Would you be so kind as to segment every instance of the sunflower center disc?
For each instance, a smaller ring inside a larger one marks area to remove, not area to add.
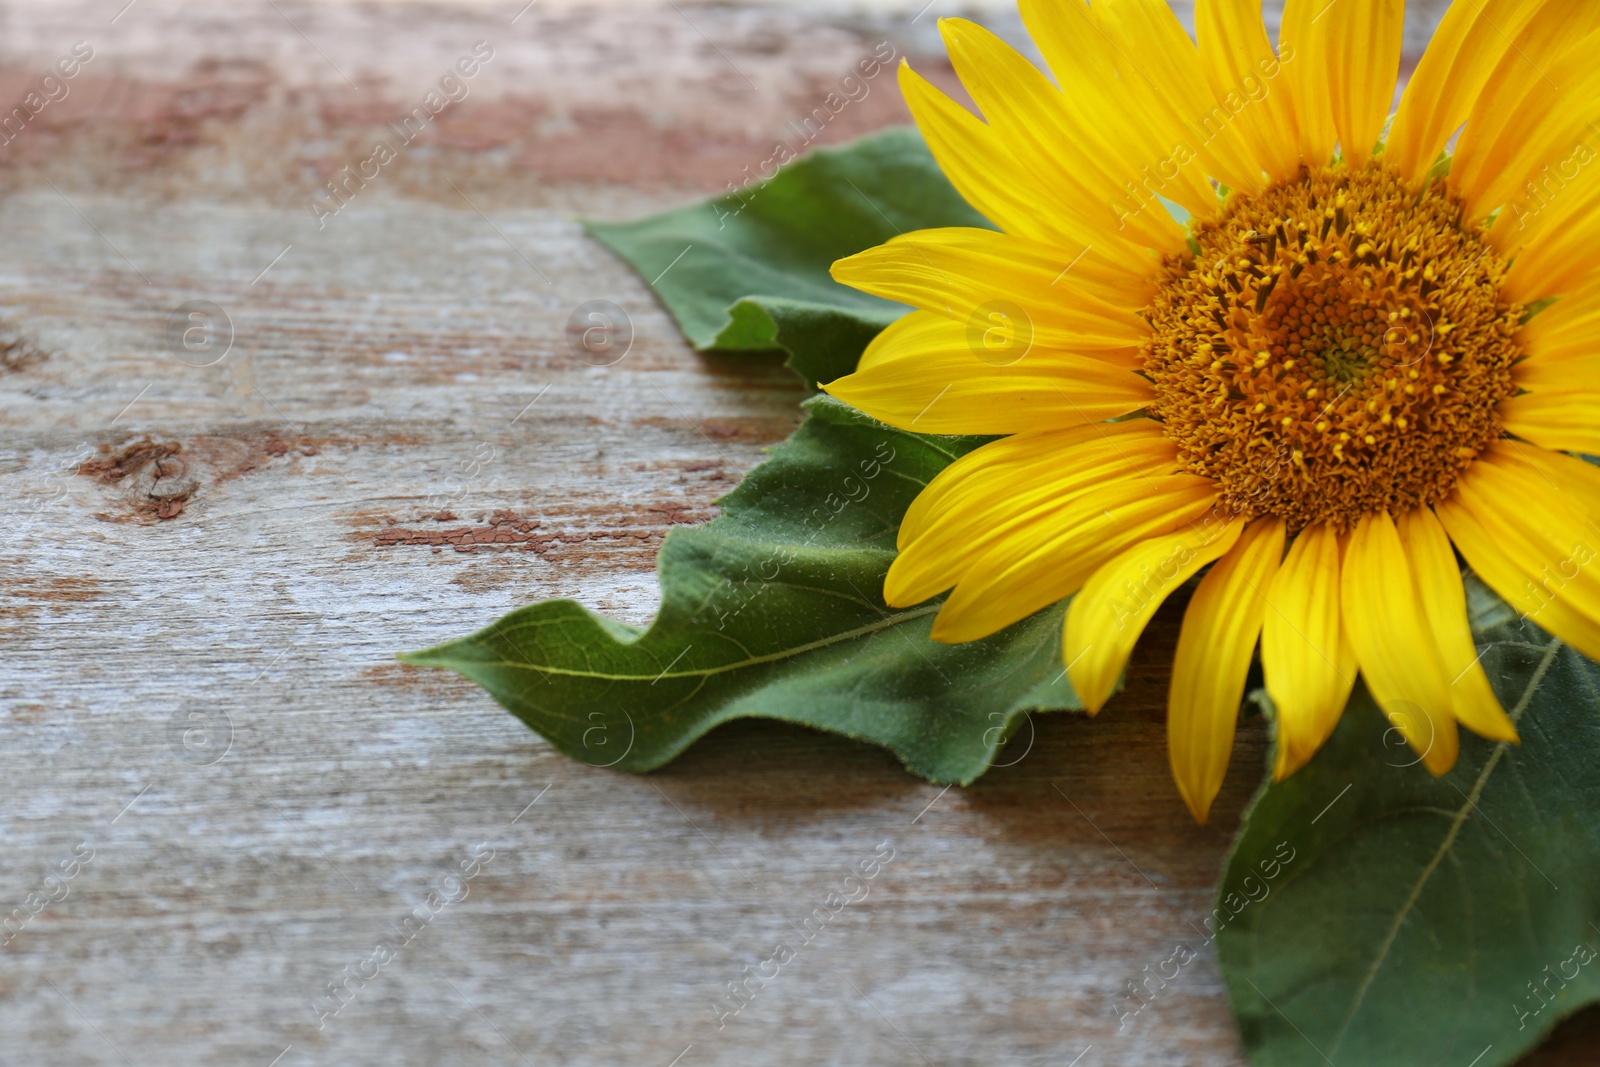
[[[1462,205],[1438,182],[1418,197],[1396,173],[1374,164],[1362,169],[1317,169],[1254,196],[1237,196],[1216,219],[1195,225],[1191,253],[1166,260],[1158,293],[1145,313],[1154,330],[1144,354],[1144,371],[1157,393],[1151,412],[1178,446],[1181,466],[1217,482],[1225,507],[1244,518],[1281,516],[1293,530],[1326,521],[1343,531],[1368,512],[1405,510],[1441,500],[1482,449],[1501,434],[1494,406],[1516,392],[1510,367],[1522,355],[1515,339],[1524,311],[1504,298],[1500,286],[1507,266],[1478,229],[1464,226]]]

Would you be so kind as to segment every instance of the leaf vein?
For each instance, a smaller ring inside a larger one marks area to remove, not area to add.
[[[1435,854],[1422,872],[1395,918],[1378,952],[1359,986],[1334,1041],[1332,1054],[1336,1055],[1349,1028],[1388,957],[1404,923],[1416,906],[1433,875],[1454,845],[1462,827],[1473,811],[1490,777],[1509,748],[1509,744],[1503,742],[1497,746],[1477,778],[1463,805],[1455,813],[1448,831]],[[1544,650],[1543,656],[1510,716],[1513,723],[1519,722],[1544,676],[1554,661],[1561,647],[1561,641],[1555,638]]]
[[[895,614],[861,627],[779,651],[702,669],[684,670],[659,674],[626,674],[578,670],[550,665],[537,665],[530,661],[486,660],[473,661],[473,666],[493,666],[537,671],[550,674],[609,681],[651,681],[693,677],[702,678],[794,657],[881,631],[940,610],[938,603]]]

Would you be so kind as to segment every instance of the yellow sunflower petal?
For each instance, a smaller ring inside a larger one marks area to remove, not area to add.
[[[967,20],[946,18],[938,22],[953,66],[989,124],[1017,158],[1026,160],[1060,187],[1057,212],[1072,212],[1108,234],[1118,234],[1166,254],[1183,247],[1185,233],[1167,212],[1138,211],[1139,201],[1130,199],[1126,186],[1138,167],[1115,162],[1123,157],[1136,158],[1115,125],[1104,122],[1104,115],[1086,116],[1030,62],[990,32]]]
[[[1104,2],[1090,7],[1079,0],[1020,0],[1019,7],[1026,28],[1046,59],[1066,103],[1081,124],[1091,128],[1104,127],[1103,115],[1116,114],[1121,117],[1108,148],[1116,173],[1145,210],[1164,212],[1157,195],[1180,204],[1197,217],[1214,214],[1219,205],[1206,171],[1192,153],[1173,153],[1187,134],[1166,105],[1161,86],[1153,79],[1167,71],[1146,62],[1135,65],[1105,26]],[[1141,57],[1171,40],[1154,35],[1140,40]]]
[[[1592,254],[1600,240],[1600,167],[1593,166],[1600,153],[1581,142],[1570,154],[1553,164],[1554,173],[1538,180],[1533,191],[1516,200],[1489,233],[1490,240],[1503,255],[1514,258],[1501,289],[1508,300],[1526,304],[1548,297],[1572,298],[1586,292],[1593,310],[1593,292],[1600,269],[1600,258]],[[1543,312],[1530,325],[1538,324]]]
[[[1600,197],[1600,176],[1589,166],[1595,159],[1595,145],[1590,143],[1596,115],[1591,89],[1571,84],[1570,70],[1585,67],[1581,43],[1600,41],[1600,6],[1585,0],[1545,0],[1489,81],[1495,101],[1479,101],[1473,121],[1484,128],[1462,136],[1467,145],[1467,170],[1461,176],[1470,184],[1474,164],[1484,141],[1507,150],[1509,162],[1491,163],[1504,169],[1508,201],[1490,232],[1491,243],[1510,259],[1523,259],[1549,242],[1562,243],[1562,234],[1594,212],[1595,198]],[[1530,257],[1544,266],[1571,267],[1554,251]],[[1578,252],[1583,265],[1594,271],[1594,256]],[[1481,207],[1494,208],[1494,194],[1484,194]],[[1552,296],[1565,290],[1548,286],[1537,296]],[[1531,276],[1513,271],[1522,281]]]
[[[1416,603],[1410,565],[1394,524],[1386,512],[1364,517],[1347,537],[1341,577],[1341,605],[1344,623],[1364,676],[1376,702],[1434,776],[1443,775],[1455,765],[1460,744],[1456,721],[1452,714],[1449,679],[1420,605]]]
[[[1455,149],[1450,182],[1464,195],[1469,219],[1479,219],[1511,200],[1544,168],[1568,156],[1600,115],[1600,66],[1592,62],[1596,47],[1600,47],[1600,30],[1576,39],[1570,25],[1558,26],[1543,14],[1531,22],[1516,47],[1504,57],[1472,111]],[[1536,68],[1529,51],[1551,57]]]
[[[910,606],[954,587],[991,548],[1037,536],[1104,526],[1104,506],[1140,494],[1180,494],[1195,487],[1193,476],[1175,475],[1174,450],[1169,443],[1158,439],[1116,438],[1097,442],[1067,441],[1055,433],[1056,441],[1046,443],[1044,434],[1025,434],[994,444],[1007,446],[1020,438],[1035,449],[1039,462],[1012,471],[995,464],[967,468],[957,474],[952,492],[950,480],[922,496],[935,495],[934,511],[920,512],[909,526],[903,523],[901,551],[889,569],[884,588],[886,600],[894,606]]]
[[[929,230],[904,235],[832,264],[831,275],[839,283],[944,316],[962,324],[988,321],[987,310],[1015,318],[1032,342],[1044,347],[1083,352],[1114,351],[1138,345],[1149,333],[1148,323],[1137,314],[1152,287],[1149,282],[1120,274],[1089,254],[1051,256],[1036,244],[1002,234],[977,239],[968,231]],[[1108,295],[1122,291],[1116,305],[1090,291],[1093,287]]]
[[[1169,698],[1168,725],[1169,760],[1178,788],[1195,819],[1204,825],[1229,765],[1244,687],[1266,607],[1266,594],[1279,568],[1285,541],[1285,527],[1281,520],[1263,520],[1250,524],[1231,551],[1221,558],[1201,582],[1187,608],[1175,655]]]
[[[1541,447],[1557,450],[1571,450],[1589,454],[1600,454],[1600,393],[1595,390],[1592,377],[1585,382],[1586,389],[1577,385],[1578,377],[1572,376],[1573,385],[1565,390],[1559,388],[1527,392],[1501,402],[1497,410],[1499,420],[1508,431]]]
[[[1389,113],[1399,67],[1404,11],[1403,0],[1363,0],[1359,3],[1329,3],[1325,0],[1289,0],[1285,7],[1281,40],[1292,48],[1294,57],[1285,67],[1293,93],[1302,153],[1312,165],[1326,165],[1332,154],[1331,132],[1337,133],[1345,157],[1358,165],[1370,158]]]
[[[1104,562],[1133,545],[1197,522],[1215,506],[1215,489],[1207,480],[1190,476],[1158,479],[1154,488],[1147,479],[1136,476],[1112,482],[1074,500],[1069,514],[1061,518],[1039,517],[1033,526],[1019,529],[974,560],[939,613],[932,634],[935,640],[953,643],[983,638],[1075,593]]]
[[[1096,247],[1097,252],[1131,271],[1150,271],[1153,253],[1059,208],[1058,194],[1033,167],[1020,163],[997,133],[902,62],[898,80],[908,107],[941,170],[967,202],[1005,232],[1066,248]]]
[[[1454,499],[1436,506],[1436,511],[1452,540],[1474,572],[1517,612],[1592,658],[1600,657],[1600,622],[1588,618],[1537,584],[1538,568],[1545,565],[1536,558],[1536,550],[1521,540],[1510,542],[1502,540],[1503,524],[1492,521],[1485,525],[1459,492]]]
[[[989,367],[1007,369],[1021,364],[1025,360],[1035,363],[1038,373],[1056,373],[1048,368],[1071,370],[1077,367],[1118,368],[1137,373],[1143,362],[1138,347],[1089,353],[1065,352],[1036,343],[1030,324],[1002,309],[992,309],[984,315],[974,317],[962,335],[949,317],[925,311],[913,311],[890,325],[870,343],[858,362],[856,373],[879,370],[896,361],[915,360],[964,338],[968,351]]]
[[[1123,473],[1149,472],[1155,476],[1176,473],[1177,445],[1164,435],[1160,424],[1145,418],[1133,418],[1121,421],[1018,434],[993,441],[957,459],[932,479],[907,510],[900,524],[899,547],[903,548],[941,524],[991,521],[972,515],[987,515],[999,508],[1018,510],[1013,499],[1045,486],[1058,486],[1062,479],[1078,477],[1075,472],[1120,462]]]
[[[1591,521],[1600,522],[1600,467],[1571,455],[1525,444],[1500,446],[1514,453],[1517,460],[1531,464],[1542,479],[1564,497],[1564,503]]]
[[[1554,146],[1560,154],[1539,161],[1527,181],[1512,180],[1510,198],[1488,234],[1491,244],[1513,263],[1504,288],[1510,298],[1523,302],[1563,294],[1597,268],[1588,243],[1572,243],[1573,231],[1589,231],[1600,199],[1600,174],[1592,166],[1598,146],[1590,135],[1596,115],[1592,101],[1570,91],[1572,87],[1551,78],[1554,61],[1600,30],[1600,6],[1587,0],[1544,0],[1519,34],[1508,25],[1499,28],[1517,38],[1489,82],[1490,89],[1474,108],[1481,141],[1498,141],[1510,152],[1537,136],[1538,124],[1525,122],[1526,108],[1540,106],[1536,100],[1518,99],[1529,89],[1564,98],[1560,113],[1541,117],[1557,121],[1587,112],[1576,141],[1563,143],[1559,135]],[[1467,137],[1470,157],[1474,137]]]
[[[1396,525],[1405,549],[1428,631],[1432,634],[1450,683],[1452,709],[1458,720],[1481,736],[1497,741],[1516,742],[1517,734],[1488,681],[1471,634],[1461,574],[1447,534],[1431,510],[1423,506],[1403,513]]]
[[[1097,713],[1108,699],[1140,634],[1163,601],[1200,569],[1228,552],[1238,540],[1246,522],[1240,518],[1225,522],[1201,523],[1135,544],[1097,569],[1069,606],[1064,631],[1064,654],[1073,687],[1090,715]]]
[[[1600,279],[1593,279],[1581,289],[1565,295],[1535,316],[1523,326],[1517,339],[1529,358],[1514,369],[1520,381],[1526,371],[1571,358],[1582,358],[1600,354]],[[1600,231],[1594,235],[1600,240]]]
[[[1407,85],[1395,118],[1385,152],[1385,161],[1397,166],[1411,181],[1420,181],[1429,171],[1451,137],[1458,130],[1511,43],[1546,0],[1479,0],[1451,4]]]
[[[1095,28],[1110,44],[1110,57],[1118,78],[1134,93],[1142,94],[1145,119],[1162,139],[1155,177],[1160,183],[1176,169],[1212,175],[1231,188],[1255,191],[1263,186],[1262,174],[1229,111],[1221,107],[1209,89],[1196,47],[1166,0],[1098,0],[1088,9]],[[1054,70],[1058,55],[1071,55],[1079,46],[1080,34],[1064,32],[1070,22],[1047,17],[1056,7],[1056,0],[1020,0],[1024,20]],[[1209,207],[1179,200],[1197,217],[1206,218],[1219,208],[1214,196]],[[1056,34],[1038,32],[1034,27],[1057,26]],[[1166,196],[1165,185],[1156,184],[1153,191]]]
[[[1332,160],[1339,136],[1331,95],[1333,80],[1330,64],[1337,61],[1336,48],[1329,35],[1334,20],[1327,18],[1327,0],[1287,0],[1283,12],[1279,38],[1279,54],[1292,57],[1283,64],[1283,80],[1293,99],[1300,140],[1300,152],[1307,163],[1314,166],[1326,165]]]
[[[857,372],[822,386],[828,393],[883,422],[912,432],[938,434],[1007,434],[1103,421],[1125,415],[1149,403],[1149,383],[1121,366],[1101,360],[1031,349],[1017,357],[1017,349],[988,363],[977,352],[1005,352],[997,348],[986,349],[982,330],[975,338],[967,325],[927,313],[914,313],[898,320],[874,339]],[[1015,357],[1018,362],[999,365]]]
[[[1280,781],[1304,765],[1331,735],[1347,703],[1358,668],[1343,629],[1340,607],[1340,548],[1337,534],[1325,524],[1304,529],[1296,538],[1267,592],[1269,608],[1264,616],[1261,653],[1266,688],[1276,710],[1278,737],[1275,776]]]
[[[1298,129],[1292,103],[1287,93],[1272,91],[1271,79],[1281,73],[1279,59],[1268,38],[1262,21],[1260,0],[1196,0],[1195,17],[1203,72],[1217,102],[1230,111],[1258,166],[1274,179],[1286,180],[1296,175],[1300,162]]]
[[[1592,658],[1600,658],[1600,576],[1594,567],[1600,538],[1582,509],[1571,506],[1571,494],[1542,473],[1508,442],[1491,449],[1461,476],[1450,499],[1435,508],[1448,533],[1470,566],[1492,588],[1525,617]]]
[[[1029,37],[1040,51],[1050,71],[1059,80],[1065,71],[1085,70],[1092,78],[1113,79],[1118,76],[1113,44],[1096,35],[1089,0],[1018,0],[1017,8]]]
[[[1591,349],[1586,346],[1576,350],[1560,351],[1553,354],[1536,349],[1513,367],[1513,376],[1520,389],[1533,393],[1554,393],[1585,389],[1600,380],[1600,348]],[[1600,326],[1599,315],[1596,325]]]
[[[915,246],[919,255],[926,255],[943,270],[1000,284],[995,287],[1045,294],[1043,303],[1072,303],[1081,294],[1112,308],[1135,312],[1147,306],[1157,286],[1158,261],[1148,253],[1139,270],[1131,270],[1090,245],[1067,247],[980,228],[951,227],[923,230],[890,239],[889,245]]]
[[[1366,0],[1360,4],[1340,3],[1327,8],[1328,33],[1332,47],[1329,64],[1331,102],[1345,157],[1355,163],[1364,163],[1372,154],[1390,113],[1400,63],[1404,14],[1404,0]]]

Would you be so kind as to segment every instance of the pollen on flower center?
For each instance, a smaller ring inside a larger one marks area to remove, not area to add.
[[[1348,529],[1361,515],[1385,509],[1396,512],[1441,500],[1482,449],[1501,434],[1494,407],[1516,391],[1510,367],[1522,355],[1515,340],[1524,312],[1500,292],[1506,265],[1478,230],[1464,225],[1461,203],[1437,182],[1420,195],[1396,173],[1374,163],[1361,169],[1319,168],[1253,196],[1238,196],[1216,219],[1195,225],[1189,254],[1167,259],[1158,293],[1145,313],[1153,328],[1142,367],[1157,395],[1150,412],[1178,444],[1182,467],[1216,480],[1225,506],[1241,516],[1278,515],[1294,530],[1323,521]]]

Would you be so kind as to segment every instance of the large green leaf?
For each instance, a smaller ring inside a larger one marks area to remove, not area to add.
[[[902,513],[929,479],[977,440],[917,436],[883,426],[828,397],[807,401],[811,419],[722,502],[725,514],[705,526],[671,530],[658,557],[663,603],[654,624],[641,633],[563,599],[521,608],[473,636],[403,658],[408,663],[452,668],[483,686],[510,711],[566,753],[594,764],[641,771],[660,766],[719,723],[746,716],[780,718],[890,747],[911,770],[935,781],[968,783],[984,772],[1027,711],[1078,707],[1061,667],[1062,607],[1052,608],[985,641],[953,646],[936,644],[928,637],[937,604],[893,610],[880,595]]]
[[[595,615],[573,601],[551,601],[519,609],[474,636],[401,658],[411,663],[452,668],[472,679],[564,752],[591,763],[639,771],[661,766],[718,723],[750,715],[791,721],[885,745],[914,771],[937,781],[970,782],[986,769],[1027,711],[1079,707],[1059,663],[1062,606],[1042,613],[984,641],[960,646],[936,645],[929,636],[937,604],[891,610],[880,596],[902,514],[929,479],[977,440],[924,437],[890,429],[828,398],[813,398],[808,422],[723,501],[724,516],[703,527],[671,531],[657,560],[664,602],[654,623],[643,632]],[[986,226],[948,185],[915,131],[899,128],[805,158],[753,190],[637,222],[588,226],[647,279],[697,348],[790,352],[790,364],[812,384],[851,372],[870,338],[907,309],[839,286],[827,276],[830,263],[902,232],[940,225]]]
[[[648,281],[696,349],[766,351],[781,349],[791,352],[791,365],[812,385],[850,372],[867,340],[910,309],[837,284],[828,274],[831,263],[904,233],[931,227],[990,225],[961,199],[939,170],[918,133],[909,127],[886,130],[837,149],[819,149],[779,171],[776,178],[709,201],[633,223],[586,223],[589,232],[623,258]]]
[[[1427,775],[1364,693],[1353,700],[1332,740],[1307,768],[1257,797],[1227,865],[1214,918],[1221,961],[1248,1053],[1262,1067],[1335,1064],[1365,1067],[1491,1067],[1512,1063],[1541,1039],[1560,1018],[1600,998],[1600,675],[1597,666],[1515,615],[1474,579],[1470,579],[1476,632],[1488,675],[1519,726],[1521,745],[1497,745],[1464,735],[1460,764],[1442,780]]]

